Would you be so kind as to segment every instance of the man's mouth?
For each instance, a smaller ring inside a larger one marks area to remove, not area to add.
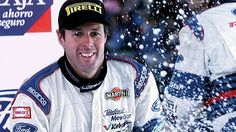
[[[88,58],[93,57],[91,56],[95,55],[95,52],[91,53],[80,53],[80,56]]]

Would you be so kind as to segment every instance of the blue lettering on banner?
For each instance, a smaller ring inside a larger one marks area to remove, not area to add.
[[[15,124],[13,128],[13,132],[37,132],[38,130],[39,129],[35,126],[31,124],[25,123],[19,123]]]
[[[1,114],[0,119],[0,132],[9,132],[9,130],[6,125],[9,120],[8,120],[10,115],[10,111],[11,103],[14,98],[15,95],[17,91],[17,89],[8,89],[4,90],[0,90],[0,116]]]
[[[52,4],[54,0],[12,0],[4,0],[0,2],[0,36],[11,35],[22,35],[26,33],[30,28],[43,14]]]

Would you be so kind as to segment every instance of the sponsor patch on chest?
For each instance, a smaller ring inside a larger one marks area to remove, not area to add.
[[[128,111],[124,109],[120,109],[116,108],[117,109],[109,109],[104,111],[103,116],[103,127],[105,131],[131,131],[132,127],[132,114],[128,112]]]
[[[113,88],[110,92],[106,92],[105,94],[105,98],[108,99],[113,99],[114,101],[118,101],[123,97],[128,97],[129,95],[129,89],[122,89],[118,87]]]

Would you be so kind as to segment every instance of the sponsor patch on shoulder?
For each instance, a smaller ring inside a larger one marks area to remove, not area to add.
[[[35,126],[31,124],[25,123],[18,123],[14,125],[13,128],[13,132],[37,132],[38,130],[39,129]]]
[[[28,106],[16,106],[18,107],[13,107],[13,119],[20,118],[31,119],[31,108]]]

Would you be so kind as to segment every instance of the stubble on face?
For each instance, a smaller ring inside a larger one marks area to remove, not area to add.
[[[64,48],[66,52],[67,58],[73,68],[79,75],[80,76],[87,79],[93,78],[94,76],[98,74],[104,60],[104,51],[106,39],[106,35],[104,32],[104,28],[103,24],[95,23],[85,23],[74,30],[68,31],[66,31],[65,40],[66,44]]]

